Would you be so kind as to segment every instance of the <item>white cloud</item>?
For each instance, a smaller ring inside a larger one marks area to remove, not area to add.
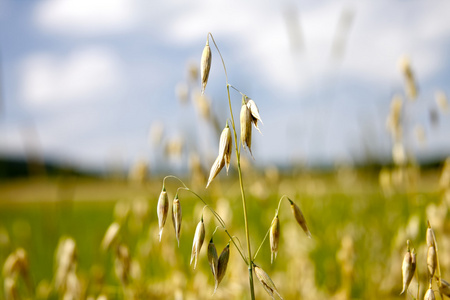
[[[120,65],[116,56],[109,49],[98,47],[90,47],[76,50],[71,53],[66,57],[57,57],[48,53],[34,54],[26,58],[22,64],[21,75],[21,93],[25,101],[30,104],[39,105],[51,103],[54,104],[58,103],[63,104],[73,101],[92,100],[97,97],[102,96],[118,89],[120,78]]]
[[[136,11],[135,1],[131,0],[47,0],[38,4],[35,10],[34,17],[38,27],[47,31],[63,34],[82,35],[90,35],[114,33],[126,31],[135,25],[137,9]]]

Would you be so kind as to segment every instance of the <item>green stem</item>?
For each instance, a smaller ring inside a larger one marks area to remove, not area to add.
[[[243,209],[245,228],[247,246],[248,258],[247,262],[248,266],[249,274],[249,280],[251,296],[251,300],[255,300],[255,297],[253,281],[253,262],[251,250],[249,229],[248,224],[247,207],[244,189],[243,183],[242,174],[240,163],[240,146],[238,149],[238,144],[237,135],[233,113],[232,109],[230,93],[230,85],[228,82],[228,78],[225,63],[218,47],[211,33],[207,33],[211,37],[216,48],[220,56],[223,66],[226,78],[227,93],[232,125],[234,136],[236,157],[237,159],[237,167],[239,178],[239,182],[240,186]]]

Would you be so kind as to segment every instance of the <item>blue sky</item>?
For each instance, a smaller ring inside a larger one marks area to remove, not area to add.
[[[23,156],[28,148],[47,158],[66,162],[87,168],[104,168],[113,164],[127,166],[143,158],[153,167],[186,165],[187,158],[165,160],[162,154],[165,143],[175,139],[184,140],[186,150],[199,152],[206,169],[211,165],[218,147],[218,140],[208,123],[201,119],[192,102],[180,103],[175,92],[176,86],[188,79],[188,65],[198,66],[208,31],[213,34],[225,60],[230,83],[256,101],[264,124],[260,126],[263,134],[253,134],[253,153],[257,164],[289,164],[293,161],[311,164],[360,162],[369,157],[386,158],[390,156],[392,143],[385,124],[393,94],[401,94],[404,99],[404,144],[408,152],[420,159],[450,155],[450,114],[438,109],[439,124],[430,123],[430,110],[436,110],[435,93],[439,90],[450,96],[450,23],[448,17],[450,3],[445,1],[319,1],[229,1],[67,0],[21,1],[0,0],[0,36],[2,95],[0,110],[0,154]],[[213,48],[213,63],[206,93],[211,102],[211,109],[223,125],[228,117],[225,78],[217,51]],[[419,97],[414,101],[407,100],[404,94],[404,78],[397,64],[403,55],[408,56],[419,87]],[[156,123],[163,127],[163,140],[158,144],[148,138]],[[426,142],[420,144],[413,132],[419,125],[425,130]],[[232,100],[236,118],[239,111],[241,96],[233,91]],[[337,57],[333,51],[337,37],[344,41],[341,55]]]

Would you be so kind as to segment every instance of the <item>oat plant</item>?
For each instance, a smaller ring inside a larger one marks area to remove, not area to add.
[[[280,227],[279,216],[280,206],[283,200],[288,200],[294,217],[309,238],[311,236],[306,221],[298,205],[286,196],[281,197],[275,212],[275,216],[268,230],[257,251],[253,254],[251,246],[246,194],[241,165],[241,159],[242,149],[247,150],[253,158],[252,147],[252,125],[260,132],[258,122],[263,123],[256,102],[229,83],[225,62],[211,33],[208,33],[201,59],[201,92],[204,93],[208,82],[212,60],[212,53],[210,45],[211,40],[220,57],[225,75],[229,111],[230,115],[220,136],[219,145],[219,153],[212,165],[206,187],[207,189],[225,165],[228,174],[233,148],[236,156],[236,166],[238,174],[244,224],[246,247],[242,247],[240,239],[230,233],[226,224],[219,214],[201,196],[191,189],[178,177],[171,175],[166,176],[163,180],[163,184],[157,207],[157,212],[159,224],[159,236],[160,242],[163,230],[169,211],[172,211],[172,219],[178,244],[181,232],[183,192],[190,192],[204,204],[204,208],[198,224],[195,231],[190,262],[195,270],[206,234],[203,218],[204,209],[210,212],[219,224],[214,232],[208,236],[207,257],[215,283],[214,294],[224,276],[227,268],[230,252],[230,243],[234,246],[248,268],[249,287],[251,299],[255,300],[255,293],[253,275],[255,274],[265,290],[273,298],[283,299],[269,275],[260,267],[255,262],[257,256],[268,236],[270,240],[271,262],[276,258],[279,245]],[[182,185],[177,188],[175,198],[172,205],[172,210],[169,209],[169,200],[167,195],[165,183],[169,179],[175,179]],[[239,93],[241,104],[239,119],[240,128],[238,131],[233,113],[231,95],[231,89]],[[213,238],[219,228],[230,238],[228,243],[219,256]]]

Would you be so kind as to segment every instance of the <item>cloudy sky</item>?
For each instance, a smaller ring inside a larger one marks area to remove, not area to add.
[[[289,165],[293,161],[309,164],[352,163],[372,159],[385,159],[391,155],[392,142],[385,125],[392,97],[397,94],[404,98],[404,143],[407,152],[420,160],[450,155],[450,115],[438,107],[434,97],[438,90],[450,96],[450,23],[448,17],[450,1],[319,1],[198,1],[92,0],[60,0],[26,1],[0,0],[1,101],[0,106],[0,155],[24,156],[30,151],[45,158],[75,164],[82,167],[103,169],[112,164],[127,166],[142,158],[156,168],[166,164],[172,167],[186,163],[187,157],[166,160],[163,155],[166,143],[182,140],[186,151],[200,153],[205,166],[211,165],[219,142],[210,123],[202,119],[192,99],[181,103],[175,91],[189,80],[189,66],[198,66],[208,32],[212,33],[224,58],[230,83],[257,102],[264,124],[260,125],[263,135],[254,132],[253,151],[256,163]],[[223,126],[228,117],[225,77],[217,50],[213,48],[213,63],[206,93],[213,113]],[[404,90],[404,79],[398,61],[405,56],[409,57],[419,91],[416,101],[407,100]],[[241,101],[240,95],[232,90],[233,109],[237,118]],[[148,137],[162,128],[162,140],[158,143]],[[198,85],[190,83],[188,93],[194,93]],[[420,129],[426,138],[420,142],[416,135]],[[437,115],[437,122],[431,122],[430,116]]]

